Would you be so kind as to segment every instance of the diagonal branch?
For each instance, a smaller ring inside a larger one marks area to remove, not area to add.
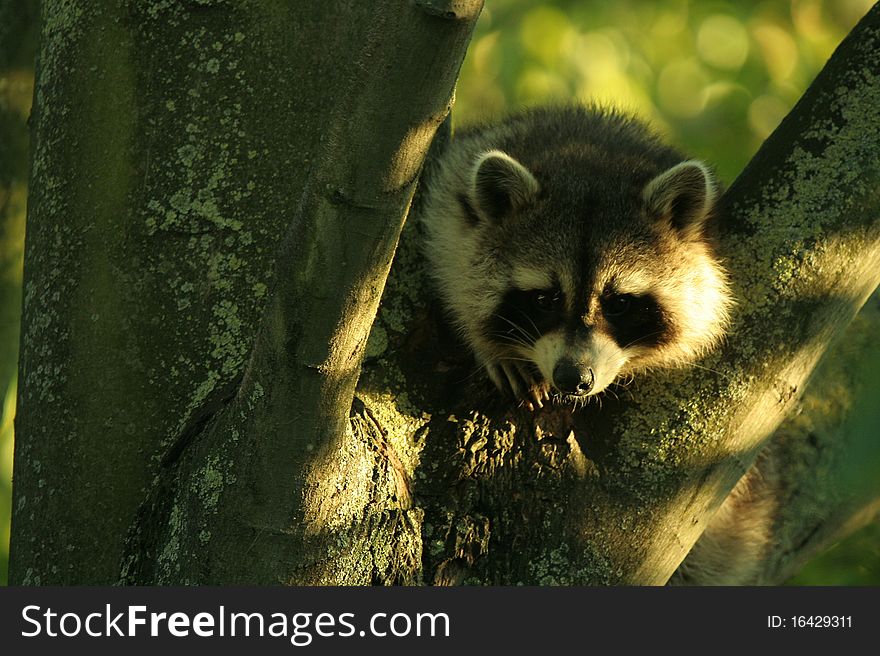
[[[677,399],[655,385],[621,415],[612,432],[622,445],[611,466],[610,478],[629,481],[633,469],[625,463],[645,448],[645,456],[635,469],[643,477],[670,479],[671,489],[649,500],[647,505],[624,513],[633,523],[633,537],[649,547],[629,562],[620,581],[635,583],[663,583],[685,555],[761,445],[785,417],[831,339],[847,326],[880,281],[880,158],[880,61],[876,56],[880,35],[880,6],[875,6],[842,44],[808,91],[724,196],[722,242],[740,304],[719,372],[693,371],[674,392]],[[676,448],[674,469],[660,458],[671,453],[662,444]]]

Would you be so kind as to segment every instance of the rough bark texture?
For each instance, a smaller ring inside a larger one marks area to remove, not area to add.
[[[200,582],[331,582],[343,574],[348,582],[411,580],[420,547],[414,521],[399,527],[398,501],[381,480],[358,481],[374,464],[348,419],[366,343],[421,166],[436,131],[449,112],[456,77],[482,2],[415,3],[377,9],[363,46],[352,63],[352,80],[338,99],[277,263],[276,284],[241,382],[183,459],[165,459],[166,469],[132,539],[133,551],[124,569],[125,581]],[[323,524],[331,517],[354,524],[349,535],[328,535]],[[381,562],[370,554],[372,544],[381,545]],[[349,568],[341,567],[339,559],[358,558]],[[186,449],[190,433],[184,434],[181,448]],[[157,522],[162,536],[151,533]]]
[[[253,368],[268,376],[273,351],[291,342],[296,319],[284,316],[283,303],[308,298],[297,320],[319,323],[291,365],[322,366],[319,331],[338,323],[337,291],[313,282],[325,272],[337,283],[357,276],[360,287],[346,302],[365,315],[355,331],[335,345],[333,367],[350,358],[349,371],[335,381],[343,395],[354,387],[359,336],[369,330],[369,307],[378,297],[412,188],[434,128],[446,113],[458,67],[481,2],[394,2],[380,8],[361,2],[212,1],[95,3],[46,0],[42,8],[43,27],[33,123],[33,153],[16,451],[11,580],[20,583],[109,583],[117,580],[123,541],[161,463],[187,424],[239,377],[255,341],[276,264],[283,275],[300,274],[276,299],[264,322],[262,348]],[[215,456],[201,466],[191,487],[210,511],[230,477],[230,462]],[[302,456],[305,447],[285,442],[291,426],[276,431],[264,457],[275,462],[279,443],[287,455]],[[397,95],[379,103],[383,79],[397,80]],[[283,322],[284,345],[272,341],[276,320]],[[299,392],[286,387],[273,398],[296,399]],[[362,158],[333,159],[346,146]],[[355,111],[368,122],[345,122],[345,111]],[[288,249],[277,259],[278,243],[290,231]],[[46,517],[63,517],[52,531],[44,531]],[[268,471],[260,480],[279,498]],[[253,377],[250,390],[259,390],[260,377]],[[370,256],[372,272],[361,269]]]
[[[876,399],[880,376],[880,348],[875,337],[880,333],[880,293],[875,293],[841,338],[828,352],[813,376],[798,413],[786,421],[772,438],[770,448],[776,450],[779,463],[774,503],[778,507],[767,550],[759,560],[755,582],[772,583],[784,581],[816,554],[866,523],[880,519],[880,414]]]
[[[29,218],[11,580],[18,583],[102,583],[122,578],[125,583],[665,583],[764,443],[793,405],[829,340],[844,328],[880,280],[878,201],[880,106],[880,9],[875,8],[848,39],[807,94],[725,196],[723,245],[740,301],[730,342],[700,368],[646,377],[619,399],[574,414],[561,407],[534,414],[502,404],[442,324],[418,252],[418,224],[407,224],[369,341],[364,343],[424,150],[450,99],[449,94],[479,2],[415,0],[377,9],[367,2],[131,2],[98,11],[89,4],[46,0],[34,123],[33,197]],[[820,470],[798,461],[781,478],[789,516],[775,513],[780,538],[760,554],[763,580],[773,580],[878,493],[821,495],[823,520],[808,528],[804,489],[830,489]],[[804,430],[779,439],[792,460],[811,457]],[[820,443],[839,454],[827,428]],[[44,532],[45,517],[66,518]]]
[[[674,583],[778,584],[785,581],[817,553],[867,523],[880,518],[880,443],[875,439],[880,429],[880,415],[875,404],[880,348],[875,339],[880,329],[880,293],[875,292],[843,335],[833,343],[815,371],[801,401],[768,442],[755,465],[737,485],[674,577]]]

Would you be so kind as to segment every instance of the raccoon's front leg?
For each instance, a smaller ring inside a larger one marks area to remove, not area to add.
[[[549,387],[544,383],[539,382],[527,367],[518,362],[512,361],[502,361],[487,364],[486,368],[490,378],[499,390],[505,393],[512,393],[515,398],[524,402],[530,410],[543,407],[543,402],[549,400]]]

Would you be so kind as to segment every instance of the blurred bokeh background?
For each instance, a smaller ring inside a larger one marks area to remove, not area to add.
[[[615,0],[489,0],[468,53],[458,88],[454,117],[455,124],[487,120],[517,108],[552,101],[595,101],[621,106],[650,121],[670,140],[687,151],[714,164],[722,180],[729,184],[800,96],[838,44],[872,4],[873,0],[768,0],[749,2],[723,2],[711,0]],[[0,0],[0,583],[5,583],[9,530],[15,378],[27,177],[27,121],[32,93],[37,0]],[[805,567],[791,583],[815,585],[880,585],[880,526],[872,524],[837,545]]]
[[[27,124],[33,92],[34,58],[37,39],[37,0],[0,0],[0,584],[5,584],[8,555],[13,447],[13,423],[15,400],[22,271],[28,172],[28,135]]]

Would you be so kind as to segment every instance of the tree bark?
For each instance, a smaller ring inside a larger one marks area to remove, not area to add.
[[[369,330],[368,307],[376,303],[412,188],[433,129],[446,112],[455,78],[480,2],[399,1],[375,9],[370,3],[181,1],[127,2],[110,6],[47,0],[42,7],[43,24],[33,124],[32,191],[26,252],[25,294],[15,457],[15,491],[10,579],[18,583],[112,583],[118,578],[124,538],[137,509],[183,430],[240,378],[265,313],[265,329],[254,369],[272,358],[274,319],[288,332],[305,318],[319,326],[303,342],[303,354],[283,362],[318,372],[321,331],[334,324],[341,291],[308,282],[328,271],[336,282],[357,282],[346,302],[365,316],[358,328],[336,343],[335,368],[353,362],[336,383],[344,396],[356,376],[358,334]],[[203,467],[201,497],[209,502],[229,480],[226,463]],[[300,274],[266,304],[277,261],[280,275]],[[308,299],[298,320],[285,316],[284,300]],[[394,80],[397,94],[379,103],[385,79]],[[353,146],[362,159],[334,159],[334,152]],[[278,244],[288,230],[294,243],[276,259]],[[318,241],[302,240],[291,226],[295,223]],[[321,208],[318,216],[297,211],[301,204]],[[342,228],[331,221],[333,213],[350,222]],[[45,517],[60,518],[46,532]],[[370,271],[359,270],[371,253]]]
[[[133,3],[100,13],[86,5],[46,1],[34,132],[33,195],[29,221],[11,580],[18,583],[104,583],[123,583],[500,584],[665,584],[797,398],[828,342],[846,326],[880,280],[878,202],[880,103],[875,45],[880,32],[880,9],[875,7],[847,39],[791,114],[723,198],[722,247],[740,299],[729,343],[695,369],[645,376],[618,398],[574,413],[560,406],[535,414],[503,404],[444,327],[419,255],[418,225],[410,221],[403,233],[376,322],[370,327],[424,151],[451,100],[451,90],[480,2],[415,0],[377,9],[365,3],[192,2]],[[825,496],[820,528],[798,495],[822,477],[804,458],[803,433],[773,442],[762,462],[790,462],[772,499],[779,541],[753,555],[747,575],[773,581],[878,494]],[[46,517],[61,518],[50,535],[41,529]]]
[[[875,339],[880,329],[880,293],[875,292],[843,335],[833,343],[815,371],[801,401],[769,440],[758,460],[726,500],[672,579],[676,584],[780,584],[796,573],[809,559],[863,525],[880,518],[880,492],[877,475],[880,470],[880,446],[875,438],[880,430],[880,419],[875,400],[880,349]]]
[[[773,437],[770,448],[777,450],[777,460],[786,465],[777,472],[774,503],[777,508],[766,551],[758,558],[755,582],[770,583],[785,581],[812,557],[861,526],[880,518],[880,445],[876,438],[880,431],[880,415],[876,401],[880,363],[880,347],[875,339],[880,332],[880,293],[875,293],[838,342],[832,347],[815,373],[801,405],[801,412],[787,420]]]

